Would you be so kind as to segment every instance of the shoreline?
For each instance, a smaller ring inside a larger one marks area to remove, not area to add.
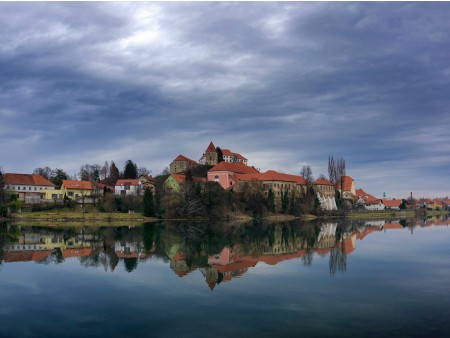
[[[39,226],[128,226],[135,226],[143,223],[197,221],[209,221],[246,222],[258,219],[245,215],[229,215],[226,217],[214,219],[202,218],[164,218],[146,217],[139,214],[105,213],[56,213],[34,214],[29,212],[16,214],[8,218],[0,218],[0,222],[9,222],[13,224],[22,223]],[[339,215],[314,215],[308,214],[300,216],[287,215],[283,214],[273,214],[260,218],[260,220],[272,222],[286,222],[298,220],[306,221],[336,219],[377,219],[400,218],[414,218],[418,216],[412,209],[407,211],[360,212],[350,212]],[[437,211],[433,210],[419,216],[428,217],[450,214],[448,210]]]

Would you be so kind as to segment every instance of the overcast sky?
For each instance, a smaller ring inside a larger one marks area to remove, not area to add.
[[[328,155],[346,159],[347,174],[354,178],[357,186],[379,197],[405,197],[412,191],[415,196],[450,196],[450,3],[129,3],[1,3],[0,7],[0,166],[7,172],[31,173],[36,167],[62,168],[72,175],[85,163],[99,163],[114,160],[120,169],[128,158],[158,175],[179,153],[198,161],[211,140],[218,146],[240,153],[249,159],[249,164],[264,170],[272,169],[297,174],[302,165],[310,165],[315,176],[327,173]]]

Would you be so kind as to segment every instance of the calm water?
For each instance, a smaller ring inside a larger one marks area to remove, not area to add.
[[[445,219],[373,221],[369,222],[250,224],[236,225],[187,223],[171,224],[147,224],[131,228],[81,228],[35,227],[3,225],[0,234],[0,337],[72,337],[91,336],[208,337],[247,336],[270,337],[326,336],[405,337],[450,337],[450,222]]]

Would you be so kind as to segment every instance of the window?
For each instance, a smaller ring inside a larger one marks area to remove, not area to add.
[[[30,186],[29,188],[30,192],[32,189]]]
[[[23,187],[22,190],[26,190],[26,187]]]
[[[73,196],[73,192],[68,192],[68,196]]]
[[[219,176],[217,175],[215,175],[214,180],[214,182],[219,182]]]
[[[34,187],[34,191],[37,191],[37,187]]]

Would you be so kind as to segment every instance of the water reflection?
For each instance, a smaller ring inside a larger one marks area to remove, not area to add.
[[[414,233],[415,227],[448,226],[450,222],[446,216],[424,219],[390,220],[362,220],[348,221],[264,223],[232,224],[205,224],[198,222],[160,223],[147,223],[137,227],[80,227],[76,228],[58,227],[37,227],[17,226],[2,224],[0,235],[0,264],[27,262],[35,262],[39,264],[60,264],[77,259],[81,265],[87,268],[96,267],[112,273],[120,266],[129,273],[148,260],[163,260],[177,276],[183,277],[198,269],[203,275],[206,283],[212,290],[221,283],[230,281],[245,274],[248,270],[259,264],[275,265],[283,261],[296,259],[306,266],[312,266],[315,256],[328,257],[330,276],[345,272],[347,267],[347,256],[354,252],[359,241],[376,232],[401,229]]]

